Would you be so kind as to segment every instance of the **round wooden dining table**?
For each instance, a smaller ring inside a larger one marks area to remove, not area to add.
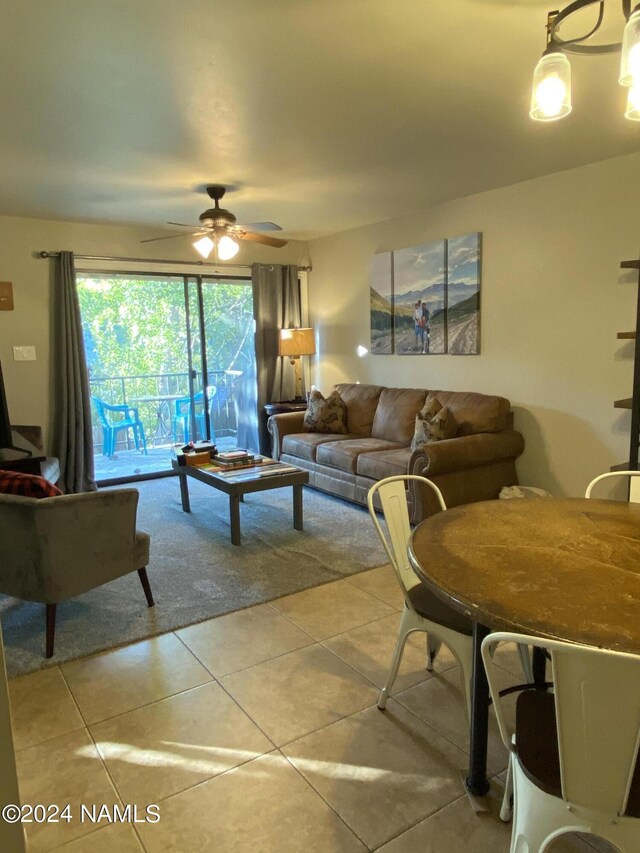
[[[474,503],[443,511],[424,520],[413,531],[409,546],[409,559],[420,579],[449,605],[468,616],[474,622],[474,649],[469,770],[466,782],[468,792],[479,797],[489,790],[486,774],[489,692],[480,652],[482,640],[492,630],[505,630],[640,654],[640,504],[590,499],[527,498]],[[544,682],[544,657],[533,660],[537,684]]]

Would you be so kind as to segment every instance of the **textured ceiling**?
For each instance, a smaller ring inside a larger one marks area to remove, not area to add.
[[[166,220],[194,222],[208,203],[203,186],[216,181],[236,188],[224,200],[240,221],[272,220],[283,226],[287,235],[304,239],[394,217],[446,200],[640,149],[640,124],[623,120],[624,92],[616,83],[618,56],[573,58],[574,112],[560,123],[532,123],[527,115],[532,70],[544,46],[544,24],[550,0],[235,0],[34,0],[28,3],[2,0],[2,50],[0,54],[0,212],[15,215],[146,224],[164,228]],[[619,39],[623,23],[619,2],[607,0],[608,30]]]

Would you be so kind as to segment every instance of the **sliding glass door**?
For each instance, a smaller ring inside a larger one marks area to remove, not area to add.
[[[171,473],[172,446],[210,438],[225,449],[237,446],[240,434],[252,437],[247,428],[255,419],[255,362],[251,282],[245,279],[233,280],[210,277],[90,272],[77,275],[92,400],[95,463],[97,482],[123,481]]]

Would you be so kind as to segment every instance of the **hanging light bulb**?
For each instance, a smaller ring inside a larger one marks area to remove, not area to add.
[[[627,107],[625,113],[625,118],[634,121],[640,121],[640,81],[638,84],[630,87],[628,91]]]
[[[211,253],[214,247],[214,242],[206,235],[200,239],[196,241],[191,245],[196,249],[203,258],[207,259]]]
[[[227,235],[225,235],[218,240],[217,253],[219,260],[230,260],[239,252],[239,244]]]
[[[623,35],[621,61],[619,83],[627,87],[640,85],[640,6],[639,4],[630,16],[626,24]]]
[[[556,51],[543,54],[536,67],[534,72],[530,114],[531,119],[542,121],[551,121],[559,119],[571,113],[571,67],[568,59],[563,53]]]

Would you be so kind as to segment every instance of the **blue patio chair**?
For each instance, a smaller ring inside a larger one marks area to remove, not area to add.
[[[190,395],[174,400],[174,413],[172,421],[173,438],[176,443],[182,441],[187,445],[191,439],[192,406]],[[195,407],[195,416],[197,433],[201,439],[206,439],[206,415],[204,407],[204,393],[200,391],[194,395],[193,400]],[[208,391],[210,401],[215,393],[215,387],[211,387]],[[211,424],[211,441],[215,440],[215,433]]]
[[[119,405],[109,404],[96,396],[92,396],[102,429],[103,437],[103,455],[109,457],[115,454],[118,432],[124,430],[126,435],[129,428],[132,429],[135,445],[138,451],[142,445],[143,454],[147,455],[146,439],[143,424],[139,417],[138,409],[125,404]],[[125,417],[118,418],[118,414]],[[112,416],[116,413],[116,418]]]

